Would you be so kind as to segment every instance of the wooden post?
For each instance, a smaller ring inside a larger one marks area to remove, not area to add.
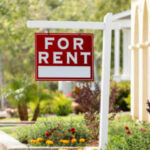
[[[137,5],[136,7],[132,8],[132,15],[133,15],[131,23],[131,45],[132,43],[131,50],[131,110],[132,118],[135,119],[139,119],[139,70],[138,72],[139,68],[139,51],[137,47],[136,46],[139,42],[139,23],[138,12],[139,10]]]
[[[99,136],[100,149],[104,150],[106,146],[108,139],[108,122],[109,104],[109,97],[110,79],[110,71],[111,53],[111,43],[112,23],[112,15],[113,14],[109,13],[104,17],[105,28],[103,32],[103,47],[102,64],[102,71],[101,88],[101,105],[100,112],[101,110],[100,119],[100,138]]]
[[[139,119],[142,121],[148,121],[147,103],[148,95],[148,58],[148,47],[147,47],[143,44],[148,41],[148,8],[146,0],[143,0],[143,2],[141,4],[142,9],[140,11],[140,18],[139,22],[140,26],[140,39],[139,62],[139,107]]]
[[[150,8],[148,7],[149,11],[148,16],[149,21],[148,19],[148,39],[147,44],[149,51],[148,49],[149,56],[148,54],[148,58],[150,58]],[[150,59],[148,59],[148,79],[149,77],[148,82],[148,98],[150,101]],[[148,5],[146,6],[150,6],[150,0],[149,0],[147,4]],[[149,120],[150,123],[150,114],[148,114]]]

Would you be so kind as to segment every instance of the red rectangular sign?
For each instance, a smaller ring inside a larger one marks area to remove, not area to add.
[[[93,61],[93,34],[88,34],[68,33],[36,33],[35,36],[35,62],[36,80],[46,81],[50,80],[51,81],[76,81],[82,80],[84,81],[89,80],[93,80],[94,78]]]

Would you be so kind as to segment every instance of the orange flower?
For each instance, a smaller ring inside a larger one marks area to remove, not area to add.
[[[39,141],[37,140],[30,140],[30,143],[37,144],[38,144]]]
[[[76,150],[85,150],[82,148],[78,147],[78,149]]]
[[[69,140],[63,140],[63,144],[69,144]]]
[[[58,142],[63,143],[63,139],[62,139]]]
[[[80,143],[84,143],[85,142],[85,138],[84,140],[83,138],[79,140]]]
[[[72,139],[71,142],[72,143],[76,143],[78,141],[76,139]]]
[[[55,144],[54,143],[53,141],[49,140],[48,141],[47,139],[46,144],[51,145]]]
[[[43,139],[39,137],[37,140],[39,142],[43,141]]]

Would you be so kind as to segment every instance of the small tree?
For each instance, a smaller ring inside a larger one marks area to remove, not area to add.
[[[36,105],[33,115],[32,121],[36,121],[38,116],[40,112],[40,101],[49,97],[49,93],[44,92],[42,88],[34,82],[33,81],[23,77],[21,78],[13,78],[6,88],[4,92],[5,97],[15,106],[17,106],[18,112],[20,119],[20,120],[25,121],[29,119],[28,116],[28,105],[31,101],[35,103]]]

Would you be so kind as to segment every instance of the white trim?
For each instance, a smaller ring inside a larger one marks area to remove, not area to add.
[[[124,11],[120,13],[113,15],[112,18],[113,21],[122,19],[126,17],[130,17],[131,15],[131,10],[126,10],[128,11]]]
[[[72,21],[46,21],[42,20],[44,21],[27,21],[27,26],[30,28],[45,28],[66,29],[87,29],[100,30],[104,30],[105,28],[105,24],[102,22],[88,22]],[[115,29],[126,28],[130,28],[131,24],[131,21],[127,19],[125,20],[118,21],[116,22],[112,22],[111,26],[113,26],[110,28]]]
[[[86,22],[82,21],[44,21],[40,20],[42,21],[27,21],[27,26],[30,28],[53,28],[57,29],[61,28],[62,29],[67,29],[65,28],[70,29],[104,29],[104,27],[105,27],[103,22],[88,22],[84,21]]]

